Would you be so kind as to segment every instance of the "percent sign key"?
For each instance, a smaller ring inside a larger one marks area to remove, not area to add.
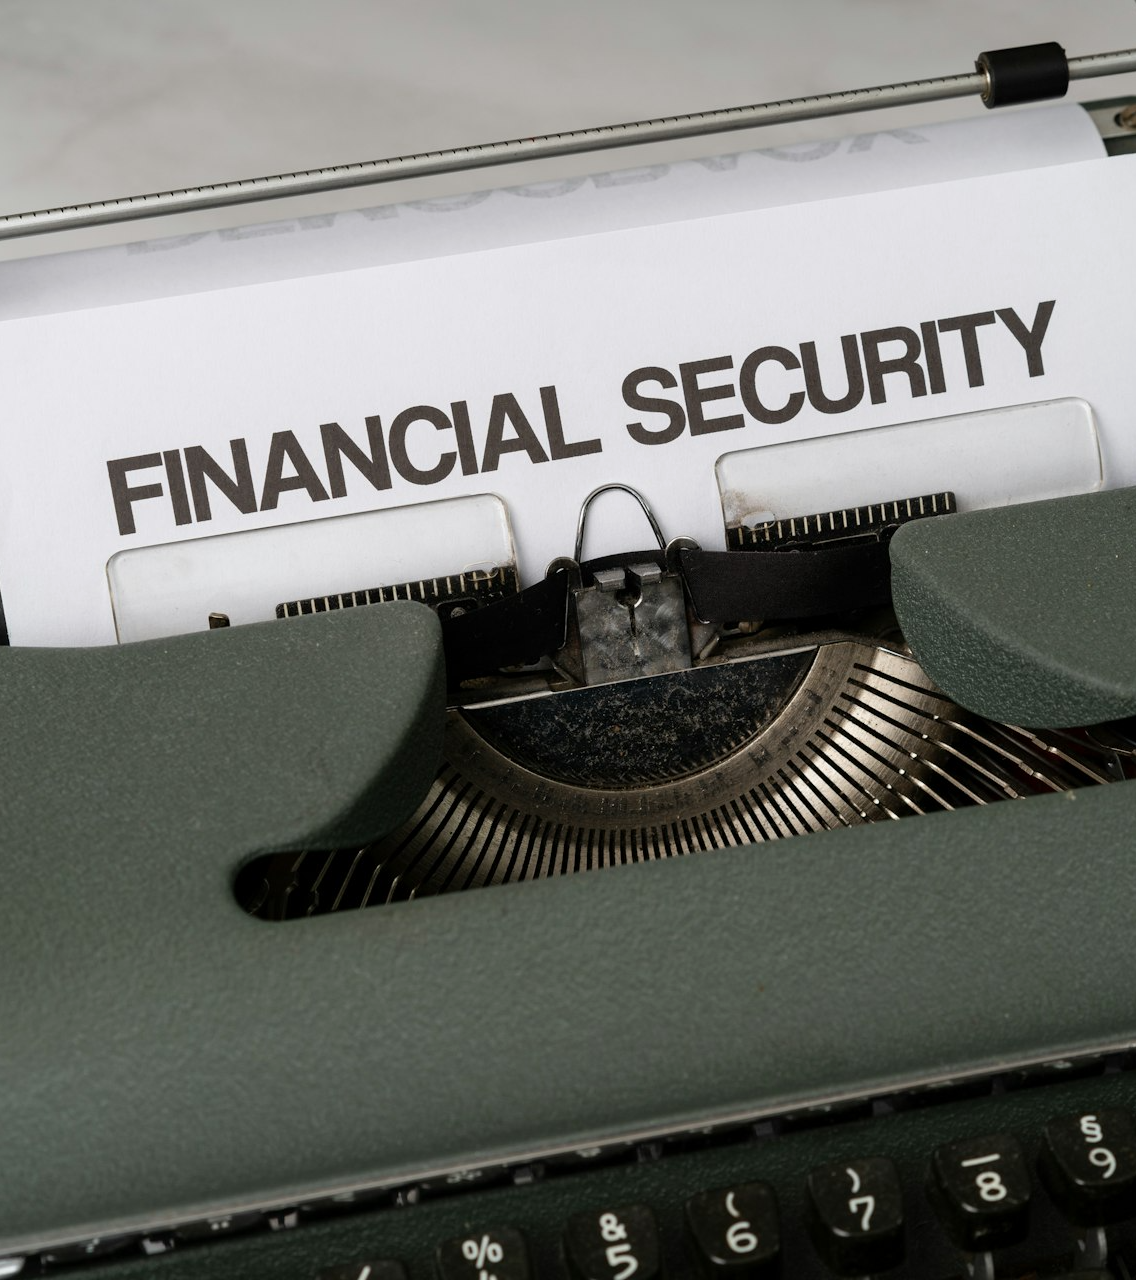
[[[530,1280],[531,1271],[526,1241],[519,1231],[506,1227],[487,1232],[480,1232],[446,1241],[436,1251],[440,1280]]]

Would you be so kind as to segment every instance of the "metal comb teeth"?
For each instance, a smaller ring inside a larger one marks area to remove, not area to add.
[[[911,658],[861,641],[842,642],[636,681],[449,712],[443,765],[423,803],[395,833],[363,849],[276,855],[253,864],[241,895],[247,908],[269,918],[293,918],[496,884],[778,840],[792,835],[1026,797],[1110,780],[1100,748],[1077,735],[1036,733],[983,720],[948,701]]]
[[[740,524],[727,530],[727,544],[730,549],[770,550],[789,549],[801,546],[822,546],[827,542],[889,536],[900,525],[914,520],[954,513],[957,509],[955,496],[951,491],[936,493],[806,515],[766,521],[753,525]]]

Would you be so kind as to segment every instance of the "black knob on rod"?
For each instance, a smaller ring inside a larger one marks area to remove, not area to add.
[[[1068,61],[1063,47],[1056,41],[980,53],[974,66],[985,76],[987,82],[981,99],[988,108],[992,108],[1063,97],[1067,91],[1070,77]]]

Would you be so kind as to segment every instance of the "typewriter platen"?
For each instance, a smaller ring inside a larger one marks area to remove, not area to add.
[[[598,1280],[690,1274],[904,1276],[1131,1275],[1136,1244],[1136,1025],[1125,978],[1136,958],[1129,918],[1133,735],[1131,490],[957,516],[955,489],[931,484],[845,505],[729,525],[730,550],[713,553],[663,534],[642,494],[614,495],[643,505],[644,549],[593,561],[584,556],[585,508],[571,554],[523,592],[506,563],[466,580],[361,581],[352,593],[279,600],[280,621],[243,629],[210,609],[212,633],[88,654],[5,654],[10,722],[29,726],[5,767],[29,798],[49,792],[65,766],[88,779],[83,794],[57,806],[18,801],[4,853],[20,875],[4,909],[13,963],[3,1098],[9,1158],[0,1177],[1,1273],[248,1274],[474,1280],[546,1274]],[[1068,613],[1087,617],[1083,555],[1109,598],[1087,666]],[[101,827],[82,812],[126,758],[138,783]],[[966,636],[1017,661],[985,683],[942,635]],[[1002,599],[984,599],[939,527],[983,550]],[[84,916],[46,944],[30,901],[81,899]],[[1022,728],[990,708],[1045,706],[1040,681],[1061,706],[1048,728]],[[99,829],[120,872],[108,880],[72,851]],[[1032,632],[1020,602],[1048,591],[1052,629]],[[313,743],[304,717],[336,720],[339,735]],[[219,732],[235,745],[231,759],[199,763]],[[1119,102],[1099,111],[1130,142]],[[1035,57],[1033,74],[1053,78],[1052,50]],[[640,861],[657,866],[564,876]],[[1022,539],[1049,554],[1023,562]],[[717,858],[671,857],[738,846]]]

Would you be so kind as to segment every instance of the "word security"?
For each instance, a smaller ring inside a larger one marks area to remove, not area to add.
[[[837,414],[899,398],[942,394],[955,376],[974,388],[985,385],[983,354],[993,343],[1008,344],[1024,358],[1024,372],[1031,378],[1045,374],[1042,349],[1056,302],[1040,301],[1029,323],[1011,307],[923,321],[917,328],[894,326],[845,335],[819,349],[816,341],[756,347],[737,362],[729,355],[633,369],[622,381],[622,409],[591,417],[591,429],[565,430],[557,385],[544,386],[526,399],[509,392],[493,396],[486,412],[476,415],[466,400],[452,401],[446,409],[424,403],[405,408],[389,419],[374,413],[350,430],[337,422],[323,422],[304,439],[291,429],[230,439],[228,458],[221,459],[197,444],[109,460],[106,465],[119,535],[136,534],[135,505],[162,499],[175,525],[210,522],[217,500],[246,515],[277,509],[283,493],[303,493],[312,504],[347,497],[351,485],[382,491],[402,486],[433,486],[456,473],[466,477],[493,473],[503,466],[556,463],[604,452],[601,424],[623,418],[622,429],[637,445],[662,446],[680,438],[763,425],[784,425],[804,413]],[[628,408],[642,416],[626,422]],[[735,412],[723,412],[727,400]]]

